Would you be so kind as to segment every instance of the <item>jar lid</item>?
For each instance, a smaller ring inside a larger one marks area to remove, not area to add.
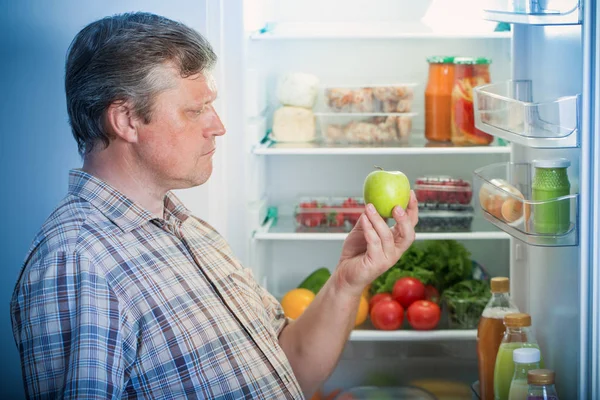
[[[491,279],[491,292],[494,293],[508,293],[509,291],[509,278],[505,277],[496,277]]]
[[[475,59],[475,64],[488,64],[488,65],[492,63],[492,60],[489,58],[483,57],[479,57]]]
[[[474,59],[470,57],[456,57],[454,58],[454,62],[455,64],[468,65],[473,65],[476,63],[475,59]]]
[[[531,326],[531,315],[524,313],[512,313],[504,316],[504,324],[508,327],[512,328],[527,327]]]
[[[516,363],[526,363],[528,364],[533,363],[540,362],[541,357],[540,350],[536,348],[519,348],[514,350],[513,355],[513,361]]]
[[[441,63],[445,64],[448,63],[453,63],[455,58],[454,56],[432,56],[427,58],[427,62],[430,63]]]
[[[560,159],[548,160],[534,160],[532,161],[532,165],[536,168],[567,168],[571,165],[570,161],[564,158],[558,158]]]
[[[528,383],[535,385],[547,385],[554,384],[555,376],[554,371],[546,369],[537,369],[528,371]]]

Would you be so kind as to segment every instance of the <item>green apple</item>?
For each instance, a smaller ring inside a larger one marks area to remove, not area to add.
[[[387,171],[380,169],[370,173],[365,180],[363,190],[365,204],[372,203],[380,215],[384,218],[391,218],[392,214],[393,208],[398,205],[405,209],[407,208],[410,197],[410,184],[406,175],[399,171]]]

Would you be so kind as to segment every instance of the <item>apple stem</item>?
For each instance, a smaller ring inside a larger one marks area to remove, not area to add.
[[[383,168],[382,168],[378,166],[374,165],[374,168],[378,169],[382,171],[383,171]]]

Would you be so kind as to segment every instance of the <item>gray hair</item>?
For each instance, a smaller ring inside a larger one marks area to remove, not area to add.
[[[173,65],[183,78],[212,69],[217,58],[207,40],[194,30],[181,23],[149,13],[127,13],[104,18],[88,25],[77,34],[69,48],[66,65],[65,86],[68,114],[73,135],[76,139],[79,153],[83,156],[91,152],[100,141],[106,148],[110,142],[110,138],[103,125],[104,113],[111,104],[121,101],[131,101],[135,113],[146,123],[151,122],[153,99],[159,92],[168,88],[171,83],[165,79],[165,67]]]

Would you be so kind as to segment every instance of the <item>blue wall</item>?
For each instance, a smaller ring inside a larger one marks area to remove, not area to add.
[[[120,12],[139,10],[155,12],[186,23],[202,32],[204,0],[192,0],[163,2],[159,0],[145,1],[112,1],[93,2],[73,0],[36,1],[32,0],[0,0],[0,180],[1,186],[0,207],[2,226],[0,230],[3,276],[0,282],[0,345],[2,357],[0,365],[0,399],[18,399],[24,397],[23,392],[19,357],[13,339],[10,320],[9,301],[25,255],[37,230],[66,192],[69,169],[81,166],[81,161],[68,126],[63,86],[65,57],[67,48],[75,34],[88,23],[98,18]]]

